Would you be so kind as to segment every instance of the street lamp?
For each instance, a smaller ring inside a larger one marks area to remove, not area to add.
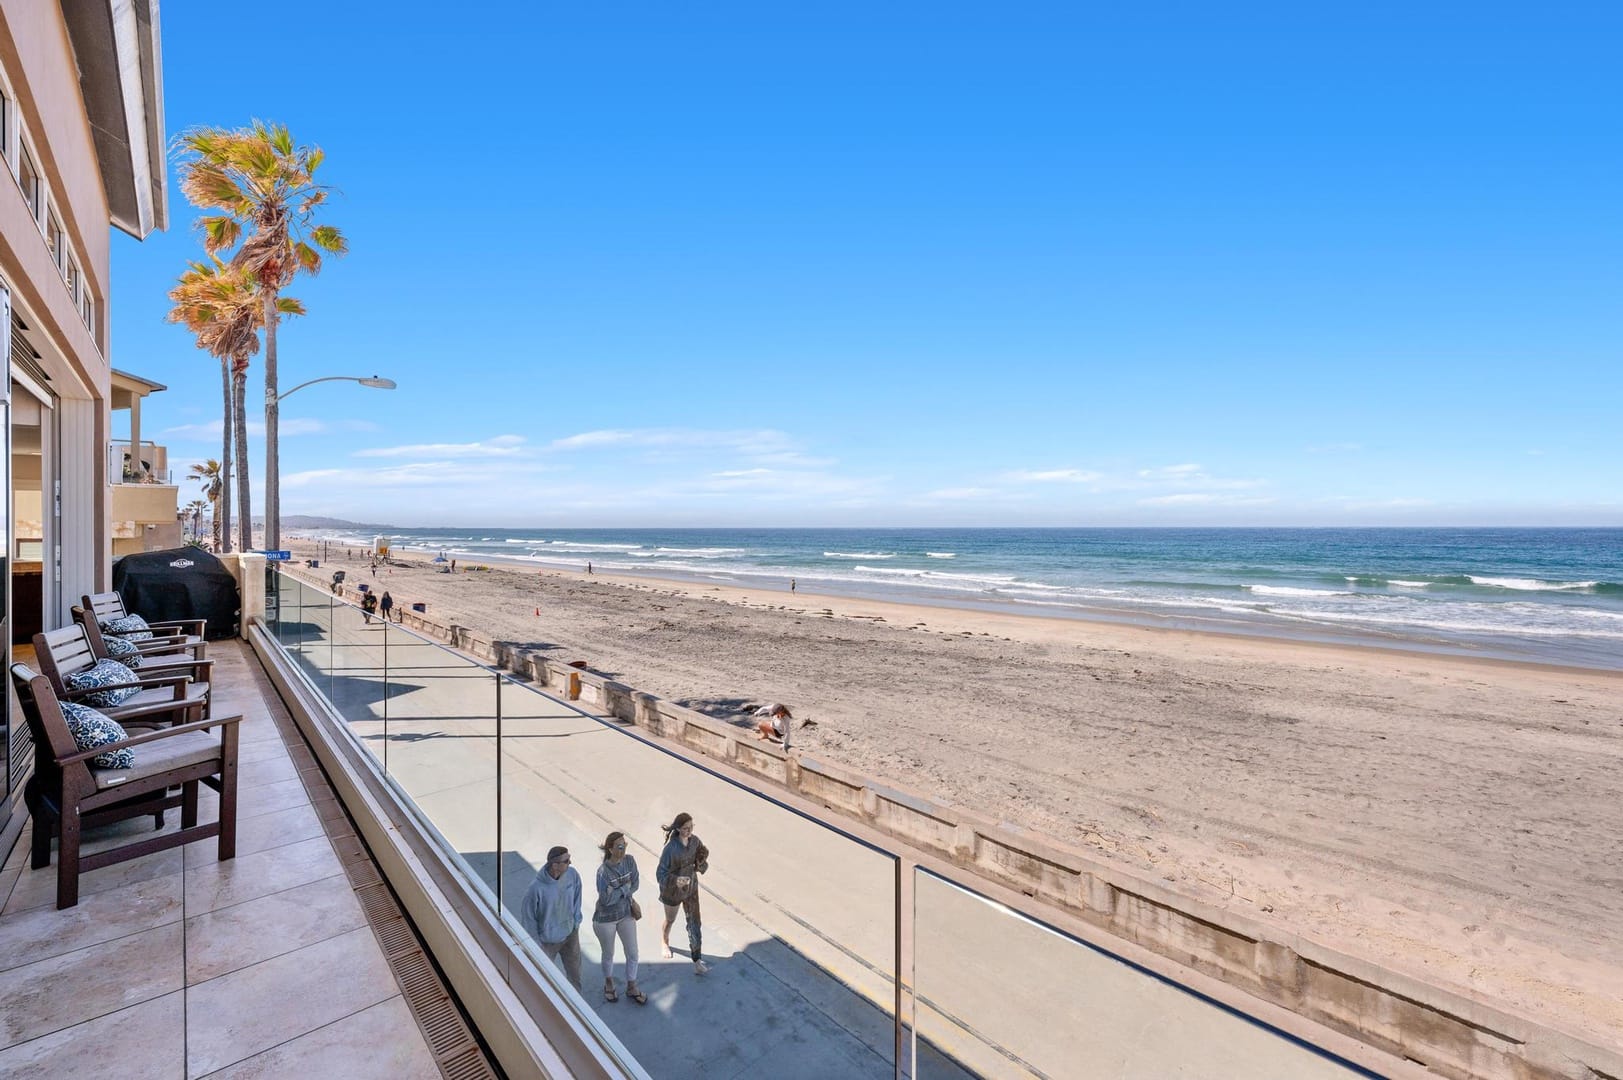
[[[371,388],[391,390],[396,388],[396,383],[391,379],[374,375],[369,377],[329,376],[309,380],[279,394],[267,391],[265,402],[267,416],[266,435],[266,517],[264,546],[267,551],[280,549],[279,445],[277,420],[280,402],[298,390],[316,383],[331,381],[352,381]]]

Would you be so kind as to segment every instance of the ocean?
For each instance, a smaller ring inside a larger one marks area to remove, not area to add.
[[[792,579],[807,592],[1358,644],[1370,644],[1623,670],[1623,528],[1001,529],[508,529],[500,528],[395,529],[388,538],[402,552],[453,557],[467,564],[493,557],[548,566],[660,577],[786,591]],[[335,540],[370,542],[373,535],[329,529],[303,532]]]

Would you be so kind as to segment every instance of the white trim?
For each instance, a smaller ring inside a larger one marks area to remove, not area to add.
[[[125,116],[137,208],[139,236],[144,237],[154,228],[156,222],[152,186],[153,164],[145,136],[147,111],[141,61],[141,30],[134,0],[112,0],[111,9]]]

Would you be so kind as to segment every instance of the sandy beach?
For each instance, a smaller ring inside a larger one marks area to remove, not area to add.
[[[757,703],[784,701],[809,725],[795,731],[802,751],[1047,835],[1199,897],[1278,923],[1280,928],[1495,1003],[1616,1049],[1623,1044],[1623,674],[1130,626],[520,567],[445,574],[417,558],[379,568],[377,582],[403,604],[427,602],[429,615],[589,667],[635,687],[738,724]],[[318,573],[345,568],[352,582],[371,581],[364,556],[328,559]],[[292,545],[299,559],[315,554],[309,541]]]

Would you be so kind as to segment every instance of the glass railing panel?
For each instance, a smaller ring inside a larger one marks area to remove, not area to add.
[[[1347,1078],[1366,1074],[1191,990],[921,868],[915,868],[913,905],[914,1021],[917,1080],[970,1075],[1008,1077],[1075,1076],[1229,1078],[1268,1080]]]
[[[892,1076],[895,1062],[896,859],[629,734],[618,725],[583,714],[518,682],[504,678],[502,689],[502,894],[504,919],[520,941],[537,950],[524,899],[555,846],[567,847],[583,886],[582,993],[586,1002],[652,1075]],[[636,896],[644,916],[629,929],[639,951],[638,987],[650,998],[646,1008],[627,1002],[625,950],[616,933],[613,975],[620,1001],[610,1005],[604,998],[603,950],[593,919],[606,838],[623,831],[641,880]],[[691,961],[685,909],[674,908],[670,958],[662,955],[661,930],[666,916],[656,875],[665,838],[661,828],[683,812],[693,815],[696,834],[709,850],[709,870],[698,877],[698,941],[709,972],[700,977]],[[561,978],[561,964],[542,958],[537,964]]]
[[[438,834],[444,847],[472,867],[494,902],[497,813],[496,790],[496,741],[497,677],[494,672],[451,650],[424,639],[397,624],[387,624],[379,636],[386,641],[386,657],[373,657],[371,661],[387,664],[379,717],[356,730],[380,755],[390,782],[416,805],[420,817]]]
[[[341,717],[352,726],[364,745],[381,760],[383,705],[387,687],[386,672],[388,629],[380,619],[347,600],[331,609],[331,669],[327,672],[330,682],[329,699]]]

